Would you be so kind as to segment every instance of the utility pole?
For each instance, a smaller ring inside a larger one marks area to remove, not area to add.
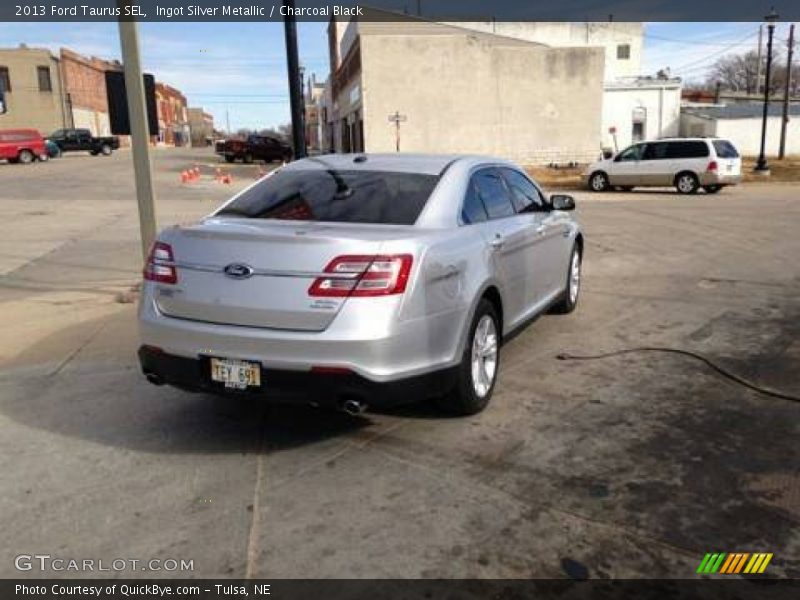
[[[140,226],[142,253],[145,262],[156,236],[156,224],[150,152],[150,135],[143,77],[140,58],[140,48],[138,34],[138,23],[134,20],[123,20],[118,21],[121,47],[132,143],[132,150]],[[129,5],[130,0],[118,0],[122,6]]]
[[[302,113],[303,109],[302,102],[302,85],[299,72],[299,62],[297,42],[296,19],[294,15],[295,8],[294,0],[284,0],[283,5],[286,9],[286,14],[284,18],[285,38],[291,111],[293,147],[295,160],[304,158],[307,154]]]
[[[226,105],[225,116],[226,114],[226,128],[227,134],[230,138],[231,133],[230,120],[229,113],[229,109]]]
[[[786,136],[789,119],[789,103],[791,87],[792,73],[792,64],[794,40],[794,33],[795,25],[791,23],[789,32],[787,58],[786,76],[784,95],[781,129],[779,152],[779,159],[784,159],[785,155]]]
[[[765,153],[766,147],[766,135],[768,112],[770,97],[770,83],[773,41],[775,25],[779,17],[773,8],[765,18],[768,24],[767,29],[768,29],[767,52],[765,79],[761,140],[759,157],[755,169],[756,172],[768,175],[769,171]]]
[[[763,45],[762,41],[763,33],[763,25],[759,25],[758,36],[757,60],[755,85],[755,89],[754,94],[757,96],[760,90],[760,86],[762,66],[762,49]],[[750,93],[748,89],[748,95]]]

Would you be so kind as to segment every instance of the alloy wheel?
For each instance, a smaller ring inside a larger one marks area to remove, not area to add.
[[[494,321],[490,315],[484,314],[478,323],[473,336],[471,360],[471,370],[473,387],[476,395],[481,398],[485,397],[492,387],[496,375],[498,351],[498,343],[496,327]]]

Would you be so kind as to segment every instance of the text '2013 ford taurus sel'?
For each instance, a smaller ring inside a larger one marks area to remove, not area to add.
[[[498,377],[500,340],[548,308],[567,313],[577,306],[584,239],[571,214],[575,200],[559,194],[549,198],[514,164],[488,157],[399,155],[336,155],[298,160],[261,179],[197,224],[168,228],[159,235],[146,264],[139,313],[142,344],[138,353],[143,370],[149,381],[195,391],[248,394],[334,406],[352,413],[377,405],[436,397],[451,414],[474,414],[488,404]]]

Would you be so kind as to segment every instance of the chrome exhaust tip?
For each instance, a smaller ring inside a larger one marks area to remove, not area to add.
[[[159,375],[152,373],[145,373],[147,380],[152,384],[158,386],[163,386],[165,383],[163,379]]]
[[[362,414],[366,409],[366,403],[356,399],[347,399],[342,402],[341,406],[341,410],[346,413],[352,416],[356,416]]]

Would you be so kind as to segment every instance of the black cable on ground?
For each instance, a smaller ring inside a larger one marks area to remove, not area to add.
[[[691,351],[676,348],[652,346],[642,346],[593,355],[578,355],[567,353],[561,353],[555,356],[559,360],[598,360],[626,354],[644,352],[656,352],[676,354],[690,357],[700,361],[713,370],[724,377],[760,394],[795,402],[800,402],[800,397],[762,387],[749,381],[738,375],[729,371],[702,355]]]

